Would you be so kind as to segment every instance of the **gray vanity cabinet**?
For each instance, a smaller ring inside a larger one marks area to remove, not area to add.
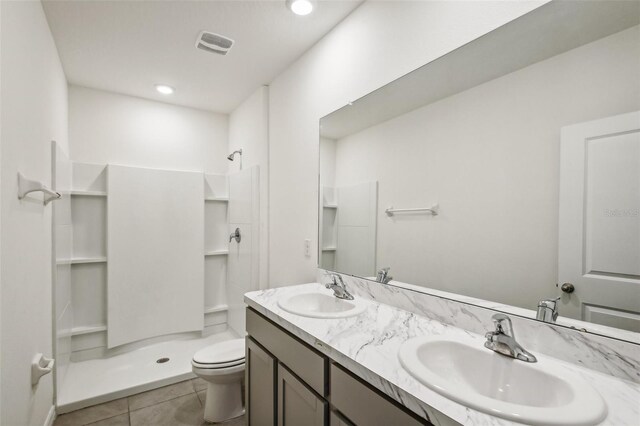
[[[409,411],[331,360],[326,356],[249,307],[246,312],[247,324],[246,384],[247,422],[249,426],[413,426],[430,424]]]
[[[328,413],[328,403],[318,396],[292,374],[282,364],[278,364],[278,368],[277,421],[279,426],[297,426],[301,425],[316,426],[325,426]]]

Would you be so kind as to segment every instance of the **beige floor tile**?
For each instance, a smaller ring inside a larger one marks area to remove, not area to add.
[[[136,410],[170,400],[182,396],[192,393],[194,393],[194,388],[190,380],[188,380],[176,384],[156,389],[129,397],[129,409],[132,411]]]
[[[246,424],[246,419],[244,415],[243,416],[232,419],[226,422],[218,424],[221,426],[245,426]]]
[[[106,403],[94,406],[58,416],[53,426],[81,426],[85,425],[126,413],[128,412],[127,398],[123,398]]]
[[[196,391],[199,391],[207,389],[208,384],[204,379],[197,377],[199,378],[192,379],[192,382]]]
[[[117,416],[113,417],[90,424],[86,426],[130,426],[129,418],[129,414],[127,413]]]
[[[206,390],[202,390],[197,392],[198,397],[200,400],[200,401],[203,406],[204,407],[206,399]]]
[[[196,393],[188,394],[162,403],[137,410],[131,411],[130,416],[131,426],[197,426],[206,424],[203,419],[203,408]]]

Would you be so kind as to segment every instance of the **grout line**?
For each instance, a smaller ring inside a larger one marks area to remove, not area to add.
[[[189,396],[189,393],[182,395],[159,402],[148,406],[142,407],[139,408],[134,410],[130,410],[129,413],[130,414],[133,412],[138,411],[152,407],[175,400],[176,399],[184,397]],[[195,394],[196,398],[198,398],[197,394]]]
[[[123,415],[124,414],[128,414],[128,410],[127,413],[122,413],[111,416],[104,418],[88,423],[83,423],[82,426],[89,426],[99,422]]]

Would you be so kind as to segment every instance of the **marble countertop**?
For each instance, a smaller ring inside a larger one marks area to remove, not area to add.
[[[293,294],[314,291],[332,292],[316,282],[288,287],[283,287],[253,292],[245,294],[245,302],[254,309],[354,373],[370,384],[424,418],[439,426],[449,425],[455,422],[466,425],[512,425],[516,423],[474,410],[449,399],[426,387],[407,373],[401,366],[397,355],[399,347],[408,339],[419,336],[446,336],[450,338],[461,337],[476,339],[479,347],[484,344],[484,337],[456,327],[438,322],[395,307],[360,298],[359,302],[367,304],[365,312],[359,316],[339,319],[317,319],[299,316],[282,310],[276,302],[281,298]],[[640,385],[562,361],[557,360],[567,369],[581,376],[596,388],[608,405],[608,413],[602,425],[640,425]]]

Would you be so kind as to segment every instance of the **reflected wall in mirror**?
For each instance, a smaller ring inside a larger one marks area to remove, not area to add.
[[[323,118],[320,124],[320,267],[372,279],[382,267],[389,267],[395,282],[415,284],[434,294],[463,300],[516,313],[553,321],[553,299],[557,301],[558,324],[587,328],[591,331],[636,340],[640,326],[640,112],[640,7],[638,2],[552,2],[448,54]],[[440,210],[385,213],[386,208],[431,208],[437,204]],[[563,292],[557,284],[572,283],[574,292]],[[537,309],[545,298],[549,303]]]

